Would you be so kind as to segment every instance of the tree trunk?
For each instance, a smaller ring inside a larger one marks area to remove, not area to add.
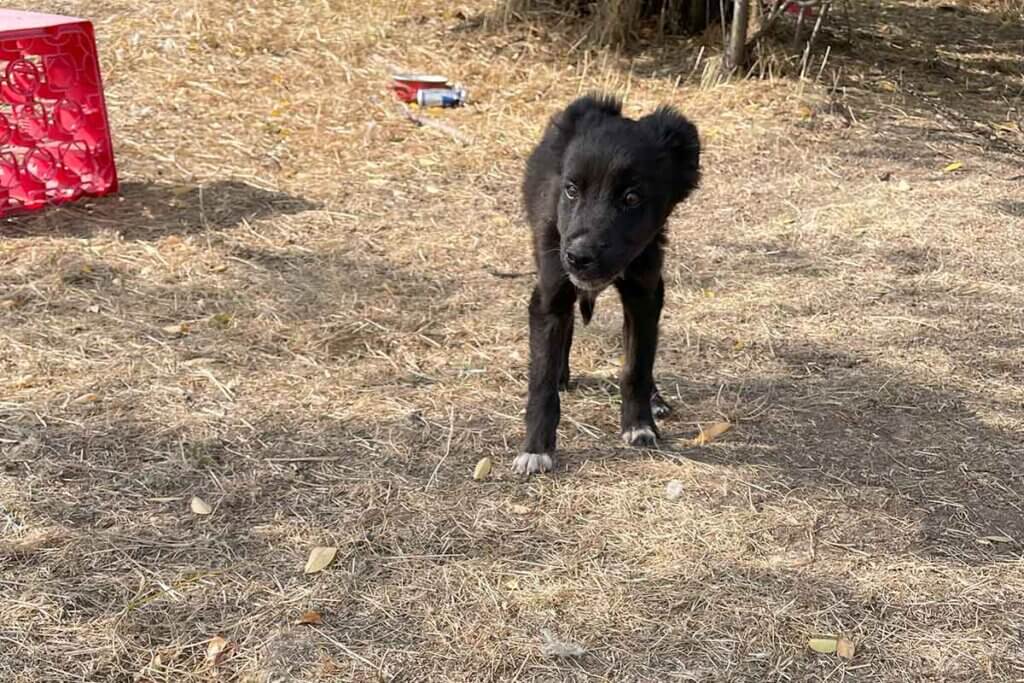
[[[509,12],[515,14],[548,8],[553,5],[586,18],[591,22],[591,36],[602,42],[618,43],[627,42],[645,22],[657,22],[658,28],[676,34],[699,34],[722,21],[723,26],[730,21],[734,8],[738,8],[737,0],[503,0]]]
[[[704,0],[689,0],[685,13],[687,26],[694,32],[704,30],[708,23],[707,17],[710,13],[707,10],[706,4]]]
[[[702,32],[710,25],[722,20],[722,9],[724,4],[727,14],[734,0],[685,0],[642,0],[640,17],[655,17],[664,22],[664,26],[675,32],[693,34]]]
[[[746,62],[746,43],[750,13],[750,0],[734,0],[734,6],[733,21],[731,26],[730,37],[724,57],[724,69],[727,74],[731,74],[744,67]]]

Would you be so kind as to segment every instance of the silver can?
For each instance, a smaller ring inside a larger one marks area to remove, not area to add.
[[[422,107],[436,107],[449,108],[461,106],[466,102],[467,94],[465,89],[445,88],[447,89],[423,89],[416,92],[416,103]]]

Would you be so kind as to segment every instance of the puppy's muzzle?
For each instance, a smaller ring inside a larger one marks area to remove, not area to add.
[[[598,290],[606,287],[610,279],[601,267],[598,250],[577,239],[562,249],[562,259],[563,265],[571,280],[576,287],[589,290]]]

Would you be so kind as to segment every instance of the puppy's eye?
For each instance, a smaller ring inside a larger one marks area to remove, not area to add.
[[[564,188],[564,194],[569,200],[573,200],[577,199],[579,195],[579,191],[576,185],[572,183],[567,183]]]
[[[641,198],[639,194],[635,191],[630,190],[623,197],[623,202],[626,207],[630,208],[634,208],[638,206],[641,202]]]

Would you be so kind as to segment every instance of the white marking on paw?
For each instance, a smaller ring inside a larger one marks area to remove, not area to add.
[[[656,446],[657,436],[653,428],[649,426],[644,425],[632,428],[622,433],[622,440],[628,445],[639,447],[651,447]]]
[[[526,474],[541,473],[553,470],[555,465],[555,460],[551,455],[543,453],[539,454],[529,453],[522,453],[513,460],[512,467],[513,471],[519,474]]]
[[[650,411],[654,416],[656,418],[663,418],[672,412],[672,408],[666,400],[657,394],[656,393],[650,397]]]

